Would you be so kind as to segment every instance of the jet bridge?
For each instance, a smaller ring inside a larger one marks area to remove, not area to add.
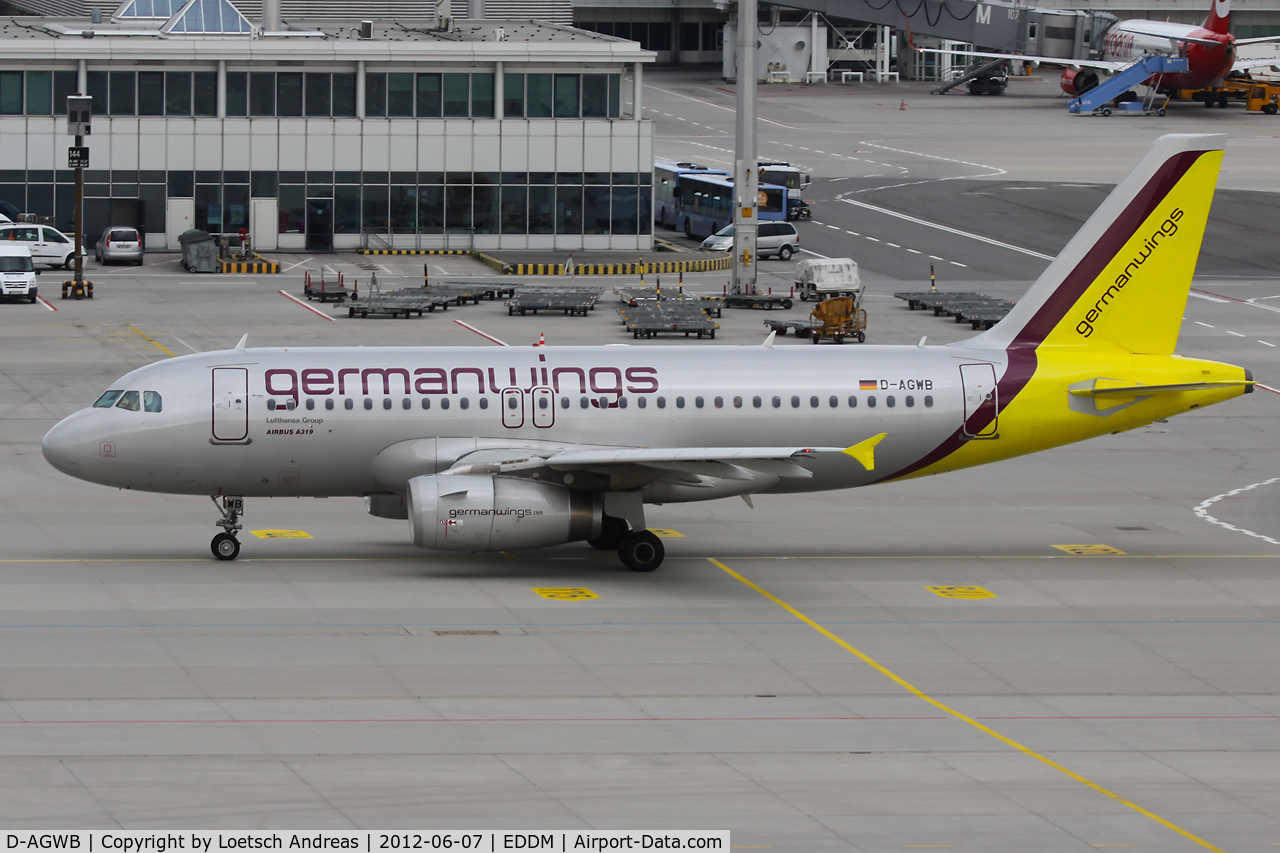
[[[1067,59],[1089,59],[1100,53],[1105,32],[1119,19],[1105,12],[1055,10],[996,0],[914,0],[909,9],[899,3],[876,3],[871,0],[787,0],[782,6],[817,12],[827,16],[895,28],[915,36],[931,36],[993,50]]]

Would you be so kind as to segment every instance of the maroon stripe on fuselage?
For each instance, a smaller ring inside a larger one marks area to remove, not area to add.
[[[997,384],[996,403],[1002,408],[1007,407],[1029,382],[1037,367],[1036,349],[1082,296],[1153,211],[1205,151],[1181,152],[1167,160],[1116,219],[1015,337],[1007,349],[1008,366]],[[925,456],[893,473],[874,481],[878,483],[906,476],[941,461],[966,443],[992,419],[991,406],[983,405],[959,428]]]

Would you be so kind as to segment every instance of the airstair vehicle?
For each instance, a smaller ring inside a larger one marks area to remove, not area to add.
[[[1158,95],[1160,78],[1165,74],[1188,71],[1188,61],[1185,57],[1141,56],[1141,58],[1083,94],[1070,100],[1068,106],[1070,113],[1097,113],[1107,117],[1114,112],[1162,116],[1166,113],[1163,105],[1156,107],[1154,102]],[[1145,98],[1112,104],[1113,100],[1151,78],[1155,78]]]

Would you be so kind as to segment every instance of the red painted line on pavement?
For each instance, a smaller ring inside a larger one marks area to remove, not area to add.
[[[277,292],[320,317],[331,322],[335,321],[334,318],[320,311],[303,301],[289,294],[283,290],[278,290]]]
[[[48,309],[52,311],[58,311],[57,307],[53,305],[46,300],[41,296],[37,295],[37,300],[42,304]]]
[[[506,343],[494,337],[463,321],[454,319],[454,322],[463,327],[501,346],[509,346]]]

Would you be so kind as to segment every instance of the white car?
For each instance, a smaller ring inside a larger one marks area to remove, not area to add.
[[[74,243],[72,239],[58,230],[48,226],[25,223],[0,223],[0,240],[22,243],[29,248],[34,263],[71,269],[74,262]]]

